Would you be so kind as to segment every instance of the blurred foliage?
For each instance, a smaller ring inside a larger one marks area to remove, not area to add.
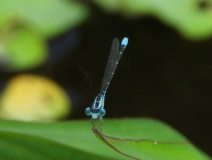
[[[70,100],[63,89],[55,83],[48,79],[43,77],[32,75],[28,75],[20,75],[13,78],[8,84],[3,92],[1,96],[0,103],[0,118],[16,120],[29,121],[53,121],[58,119],[63,118],[69,115],[71,108]]]
[[[11,0],[5,1],[1,0],[0,3],[0,16],[1,14],[0,22],[0,26],[4,25],[6,23],[13,17],[14,17],[19,21],[24,22],[25,25],[29,25],[35,27],[32,29],[38,30],[47,37],[52,37],[60,34],[69,29],[74,27],[87,17],[88,13],[88,9],[84,6],[80,4],[73,1],[69,1],[61,0],[62,1],[55,0],[30,0],[32,1],[25,0]]]
[[[211,37],[212,33],[212,1],[210,0],[130,0],[132,1],[124,0],[121,1],[117,0],[92,0],[107,12],[110,13],[118,13],[124,15],[129,18],[137,18],[143,16],[153,16],[159,19],[168,25],[174,28],[188,38],[195,40],[199,40]]]
[[[124,160],[129,158],[122,155],[114,151],[109,147],[99,141],[91,131],[91,122],[89,121],[66,122],[46,123],[29,123],[0,121],[0,159],[23,159],[21,160],[30,159],[82,159],[106,159],[115,160],[120,159]],[[173,129],[165,124],[159,121],[147,119],[138,119],[112,120],[106,119],[107,122],[103,128],[107,134],[122,138],[128,138],[133,137],[133,139],[150,139],[159,141],[172,142],[182,141],[184,142],[189,141]],[[161,151],[161,146],[158,148],[154,145],[145,148],[146,142],[143,146],[139,146],[143,149],[139,152],[142,156],[142,160],[156,159],[161,160],[182,159],[178,157],[192,156],[194,157],[187,157],[187,159],[198,160],[204,160],[211,159],[191,144],[186,147],[190,148],[189,153],[184,153],[183,151],[186,146],[180,145],[174,148],[177,150],[172,150],[174,146],[170,142],[166,150],[168,152],[162,152],[158,155],[156,151]],[[125,152],[132,151],[135,144],[128,144],[124,151]],[[126,145],[124,141],[120,141],[119,147],[123,149]],[[156,157],[160,155],[165,157]],[[170,156],[170,153],[175,153]]]
[[[24,70],[36,67],[44,62],[47,56],[47,38],[51,38],[56,36],[64,32],[69,29],[74,27],[84,20],[88,15],[88,9],[84,6],[72,1],[44,0],[7,0],[9,1],[0,0],[0,59],[2,66],[4,70],[10,71]]]
[[[57,0],[34,0],[30,1],[26,0],[10,0],[6,1],[0,0],[0,61],[4,70],[11,71],[25,70],[36,67],[44,62],[47,56],[48,51],[46,41],[49,38],[57,36],[71,28],[75,27],[85,20],[89,14],[88,6],[73,1]],[[117,0],[94,0],[92,1],[109,13],[118,13],[129,18],[137,18],[143,16],[152,16],[156,17],[165,23],[177,30],[188,38],[193,39],[202,39],[210,37],[212,33],[212,2],[209,0],[165,0],[161,1],[155,0],[133,0],[129,1],[125,0],[121,1]]]
[[[0,66],[6,71],[16,71],[28,69],[39,65],[44,62],[47,56],[47,46],[46,46],[44,37],[40,34],[35,32],[31,29],[27,28],[23,28],[18,24],[14,21],[13,23],[11,20],[11,24],[6,24],[3,29],[1,33],[0,42],[1,47],[0,56],[0,61],[1,65]]]

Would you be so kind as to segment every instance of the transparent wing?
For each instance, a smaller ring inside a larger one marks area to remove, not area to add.
[[[128,40],[127,38],[124,38],[122,41],[121,47],[119,49],[120,44],[118,38],[115,38],[112,43],[111,49],[109,57],[106,68],[104,76],[102,82],[101,86],[100,91],[99,93],[101,94],[105,94],[112,78],[114,74],[117,67],[119,61],[122,55],[127,44]]]

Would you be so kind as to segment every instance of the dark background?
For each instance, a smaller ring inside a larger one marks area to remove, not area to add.
[[[89,19],[79,27],[66,33],[54,40],[50,40],[51,51],[52,53],[46,65],[39,69],[39,72],[45,73],[64,87],[72,98],[73,104],[73,112],[69,119],[89,119],[84,112],[85,108],[91,105],[100,88],[112,41],[116,37],[121,40],[124,37],[129,37],[129,43],[120,62],[106,95],[105,108],[107,112],[105,118],[142,117],[149,117],[161,120],[175,128],[187,137],[192,142],[211,156],[212,140],[212,126],[211,128],[212,116],[212,39],[197,41],[191,41],[187,39],[182,35],[172,28],[152,17],[145,17],[134,19],[128,19],[115,15],[110,15],[105,13],[96,7],[92,5],[92,12]],[[53,61],[55,46],[60,46],[58,50],[65,55]]]

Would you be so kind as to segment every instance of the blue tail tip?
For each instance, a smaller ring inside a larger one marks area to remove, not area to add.
[[[124,37],[121,43],[121,45],[123,45],[127,46],[128,42],[128,38],[126,37]]]

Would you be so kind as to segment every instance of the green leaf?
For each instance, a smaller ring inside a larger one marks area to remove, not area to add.
[[[165,0],[161,1],[157,0],[133,0],[129,1],[127,0],[123,0],[120,4],[120,0],[109,0],[105,1],[101,0],[93,0],[106,11],[112,13],[117,12],[129,17],[133,18],[141,16],[150,15],[156,17],[168,25],[174,28],[180,32],[188,38],[193,39],[200,39],[209,38],[212,34],[212,12],[211,7],[212,5],[210,0],[206,0],[202,2],[204,2],[206,7],[201,7],[201,2],[203,1],[198,0]]]
[[[98,140],[92,132],[90,127],[92,126],[90,121],[75,121],[67,122],[45,123],[29,123],[10,121],[0,121],[0,132],[19,134],[24,135],[21,137],[15,136],[17,140],[19,145],[30,145],[26,148],[34,147],[32,148],[39,148],[39,143],[45,146],[50,149],[48,151],[44,150],[34,149],[36,150],[31,149],[32,153],[24,150],[22,154],[41,156],[47,151],[47,157],[52,152],[60,152],[61,148],[69,147],[76,150],[78,156],[78,151],[83,155],[85,159],[95,159],[89,157],[87,158],[87,154],[94,155],[98,158],[94,158],[96,159],[109,159],[113,160],[117,159],[129,159],[129,158],[120,154]],[[110,135],[124,139],[130,138],[131,139],[146,139],[169,142],[183,142],[187,141],[185,137],[181,135],[170,127],[159,121],[152,120],[148,119],[133,119],[111,120],[104,120],[104,126],[103,130],[104,134]],[[164,153],[159,151],[165,147],[159,143],[158,152],[155,153],[155,148],[147,143],[142,144],[143,146],[135,143],[134,145],[143,148],[143,149],[141,154],[146,155],[148,154],[151,157],[145,157],[141,160],[155,159],[154,155],[165,156],[171,154],[178,151],[172,151],[167,148],[168,152]],[[4,143],[0,143],[0,151],[3,150],[6,152],[8,150],[15,147],[16,148],[18,147],[12,146],[18,143],[10,143],[9,141],[5,141]],[[189,151],[188,156],[191,153],[195,155],[199,155],[204,160],[210,159],[209,157],[199,150],[193,146],[194,149]],[[49,141],[54,142],[55,146],[51,150],[51,145]],[[120,141],[120,148],[126,142],[124,141]],[[180,144],[180,147],[174,148],[178,150],[182,149]],[[28,135],[29,139],[24,140]],[[131,149],[133,145],[129,144]],[[8,148],[7,145],[12,145]],[[192,157],[192,160],[195,160],[195,158]],[[7,135],[12,137],[14,135]],[[61,155],[60,155],[63,160],[62,153]],[[126,152],[126,149],[122,151]],[[13,157],[13,154],[9,155]],[[35,138],[37,140],[32,140]],[[117,142],[115,140],[115,145]],[[147,146],[147,148],[143,147]],[[166,158],[162,159],[166,160]],[[0,154],[1,157],[1,151]]]
[[[29,136],[27,135],[10,132],[0,132],[0,158],[6,160],[12,159],[29,160],[34,160],[61,159],[65,160],[76,159],[80,160],[83,159],[106,159],[105,157],[97,156],[93,154],[87,153],[83,151],[64,145],[42,138],[34,136]]]
[[[137,159],[141,159],[150,160],[154,159],[161,160],[173,160],[177,159],[184,160],[192,159],[196,160],[203,159],[210,159],[198,152],[198,150],[190,143],[185,141],[177,142],[170,142],[153,140],[145,139],[136,140],[134,139],[123,139],[107,136],[103,134],[100,133],[97,129],[93,129],[94,132],[99,139],[104,143],[119,153],[124,155],[130,158]],[[173,138],[173,141],[176,141],[176,138]],[[165,131],[167,131],[167,128],[164,128]]]

